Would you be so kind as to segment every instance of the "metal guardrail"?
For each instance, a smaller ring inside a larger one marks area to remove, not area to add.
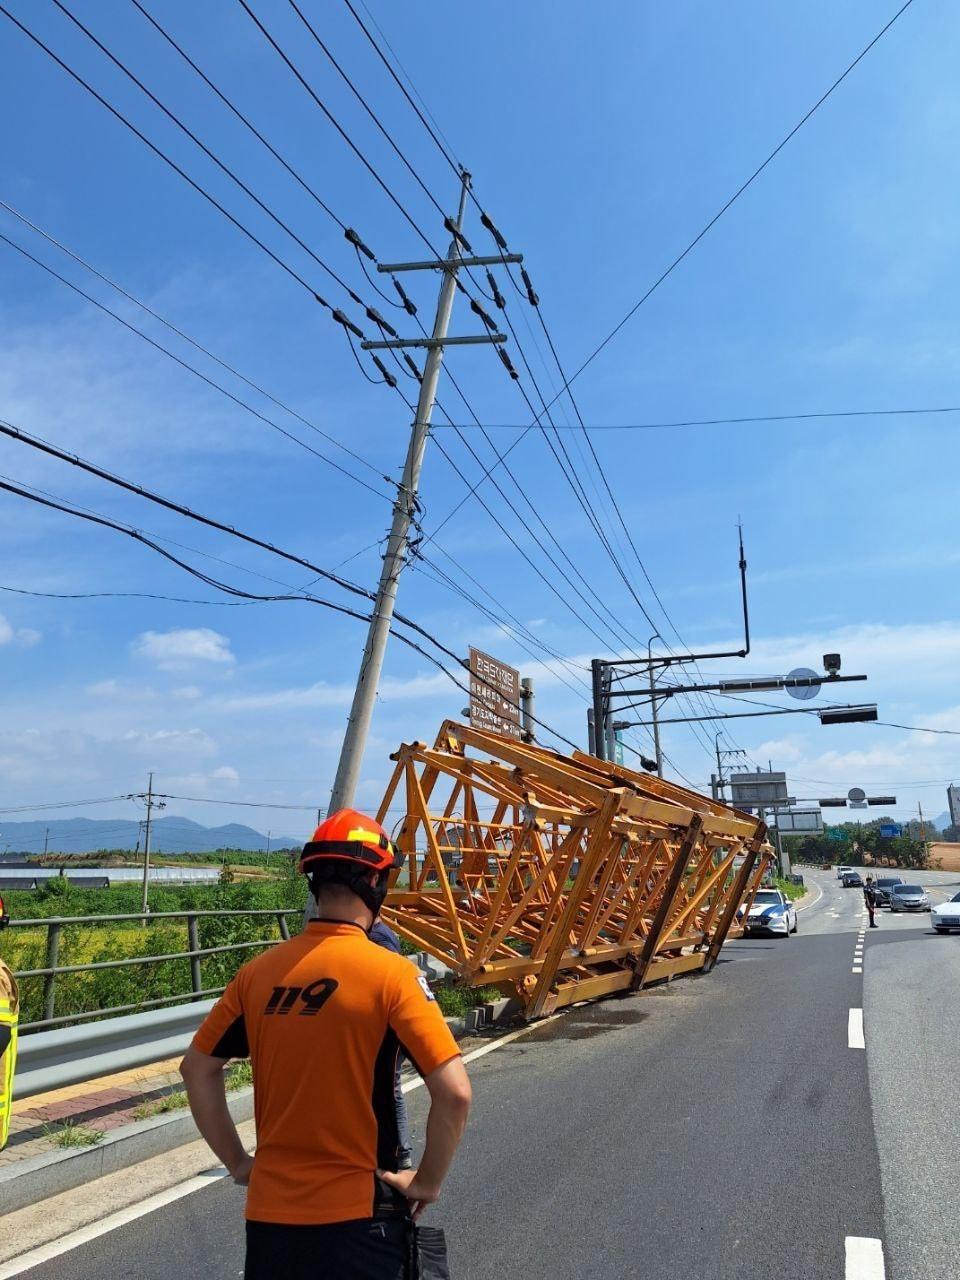
[[[203,986],[201,960],[207,956],[274,946],[290,937],[286,916],[302,917],[302,908],[266,909],[198,910],[71,917],[54,917],[9,921],[9,929],[46,929],[45,965],[40,968],[15,971],[17,980],[43,978],[43,1017],[20,1025],[21,1033],[37,1033],[107,1016],[148,1009],[163,1011],[163,1006],[181,1002],[195,1002],[222,993],[223,987],[207,988]],[[176,995],[106,1008],[97,1008],[56,1017],[57,980],[59,976],[161,963],[174,960],[190,960],[191,988]],[[188,949],[175,952],[72,965],[59,965],[60,946],[64,929],[71,926],[89,928],[103,925],[138,921],[144,924],[173,919],[186,919]],[[280,938],[264,938],[203,948],[199,944],[199,920],[204,917],[269,917],[277,921]],[[24,1035],[23,1046],[28,1046],[34,1035]]]
[[[13,1089],[14,1098],[19,1099],[178,1056],[186,1050],[195,1032],[214,1004],[212,999],[171,1008],[109,1019],[79,1028],[61,1028],[31,1035],[21,1040]]]

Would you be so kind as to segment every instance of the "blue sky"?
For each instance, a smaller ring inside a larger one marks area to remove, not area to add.
[[[370,0],[370,9],[475,181],[478,198],[527,262],[565,367],[574,369],[893,13],[894,5],[585,5],[393,6]],[[587,424],[633,423],[817,411],[956,405],[959,165],[958,13],[946,3],[915,3],[803,130],[574,385]],[[836,649],[871,681],[836,700],[877,700],[883,720],[960,729],[958,560],[952,481],[960,461],[955,414],[595,433],[592,439],[659,596],[687,644],[708,648],[737,639],[736,518],[745,522],[755,654],[722,674],[781,673]],[[0,592],[2,807],[114,794],[142,785],[150,768],[165,791],[214,799],[322,804],[330,786],[363,636],[362,625],[308,604],[198,605],[147,599],[46,600]],[[4,20],[0,108],[11,121],[0,197],[386,475],[398,475],[410,416],[392,391],[364,383],[338,329],[308,295]],[[0,243],[0,414],[9,421],[365,584],[374,583],[389,504],[268,429]],[[384,262],[423,257],[425,248],[234,2],[143,2]],[[380,308],[339,229],[230,116],[126,0],[72,0],[70,8],[359,293]],[[801,796],[862,785],[900,795],[899,811],[942,812],[957,740],[867,725],[834,728],[797,716],[729,722],[729,735],[755,759],[788,769]],[[216,593],[127,539],[0,494],[1,586],[53,592],[141,592],[211,600]],[[526,564],[504,534],[507,529],[552,580],[557,576],[521,526],[512,502],[483,486],[495,520],[470,501],[444,528],[437,541],[550,647],[583,665],[605,649]],[[14,13],[336,305],[349,305],[344,294],[51,5],[9,0]],[[12,442],[1,443],[0,473],[191,548],[184,557],[254,592],[304,586],[310,574],[178,518]],[[535,675],[541,718],[583,743],[585,703],[472,606],[418,570],[404,576],[399,606],[461,654],[473,642]],[[544,522],[632,637],[650,633],[537,432],[510,455],[517,475]],[[391,645],[359,800],[374,805],[400,740],[431,737],[465,698],[416,653]],[[454,210],[454,177],[340,2],[311,3],[305,9],[443,206]],[[284,2],[260,0],[255,9],[419,224],[440,244],[439,217]],[[383,483],[182,343],[1,210],[0,230],[302,438]],[[448,366],[485,423],[526,423],[527,407],[488,349],[452,353]],[[431,440],[423,475],[424,529],[431,531],[465,492]],[[707,787],[712,733],[670,726],[665,749],[682,774]],[[535,316],[511,293],[508,310],[542,389],[560,385],[529,336]],[[243,816],[225,804],[177,804],[177,810],[207,823]],[[481,472],[454,435],[435,434],[473,482]],[[433,313],[434,278],[407,278],[425,321]],[[445,374],[440,398],[457,423],[470,420]],[[628,549],[621,550],[650,613],[661,617]],[[452,331],[475,332],[479,322],[459,299]],[[465,229],[479,251],[489,246],[472,208]],[[584,486],[614,527],[585,462]],[[471,428],[469,438],[487,466],[491,449]],[[578,462],[583,440],[563,436]]]

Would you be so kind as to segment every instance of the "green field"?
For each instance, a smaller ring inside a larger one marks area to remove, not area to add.
[[[13,920],[82,916],[90,923],[63,927],[58,964],[73,965],[182,952],[188,949],[186,920],[152,920],[148,922],[97,923],[97,916],[140,912],[140,887],[133,885],[101,890],[75,889],[61,881],[53,881],[36,891],[13,891],[5,894],[6,907]],[[54,1016],[65,1016],[93,1010],[105,1010],[191,992],[191,970],[188,958],[57,977]],[[150,906],[153,913],[182,910],[215,911],[290,908],[302,909],[306,901],[306,884],[294,874],[267,881],[248,880],[208,887],[150,888]],[[203,948],[281,937],[276,918],[215,915],[198,918],[199,947]],[[15,972],[45,967],[47,929],[39,926],[25,929],[7,929],[0,937],[0,954]],[[201,958],[201,978],[205,990],[225,985],[241,965],[258,953],[252,948]],[[36,977],[21,980],[21,1021],[27,1023],[42,1018],[44,978]],[[298,923],[295,916],[290,921],[295,933]]]
[[[103,890],[74,889],[62,880],[52,880],[36,891],[10,891],[3,898],[13,920],[41,920],[53,917],[86,917],[83,924],[62,927],[58,965],[75,965],[175,953],[189,950],[186,919],[100,923],[96,917],[140,912],[141,890],[136,884]],[[287,856],[246,855],[242,869],[269,871],[271,878],[248,878],[241,874],[217,886],[151,887],[151,912],[304,909],[307,898],[306,884]],[[113,1009],[191,993],[190,959],[180,959],[56,977],[54,1015],[60,1017]],[[215,915],[197,918],[200,949],[281,937],[276,918]],[[45,967],[47,930],[42,926],[6,930],[0,936],[0,954],[15,972]],[[227,984],[244,962],[260,953],[256,947],[201,958],[202,988],[215,989]],[[449,984],[436,989],[438,1003],[445,1014],[456,1015],[499,994],[493,988],[475,989]],[[21,1024],[38,1021],[43,1017],[44,977],[21,979]],[[288,920],[292,934],[300,928],[296,915]],[[408,954],[414,948],[401,944]]]

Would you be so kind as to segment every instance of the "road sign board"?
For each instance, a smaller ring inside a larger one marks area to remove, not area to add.
[[[852,805],[861,803],[866,801],[866,793],[862,788],[854,787],[847,792],[848,800]]]
[[[839,842],[843,842],[846,838],[844,832],[838,828],[832,828],[827,833],[829,839]]]
[[[488,730],[518,739],[521,739],[520,675],[518,670],[471,646],[469,652],[470,686],[470,727]]]
[[[790,696],[798,700],[808,700],[816,697],[820,690],[820,686],[816,684],[800,686],[787,686],[787,691]],[[796,668],[789,672],[787,679],[817,679],[817,673],[810,668]]]
[[[902,836],[902,825],[894,823],[882,823],[880,826],[880,836],[884,838],[892,838]]]

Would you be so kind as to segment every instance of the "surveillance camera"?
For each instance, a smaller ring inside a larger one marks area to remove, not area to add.
[[[835,676],[839,673],[841,666],[841,654],[833,653],[823,655],[823,666],[830,677]]]

